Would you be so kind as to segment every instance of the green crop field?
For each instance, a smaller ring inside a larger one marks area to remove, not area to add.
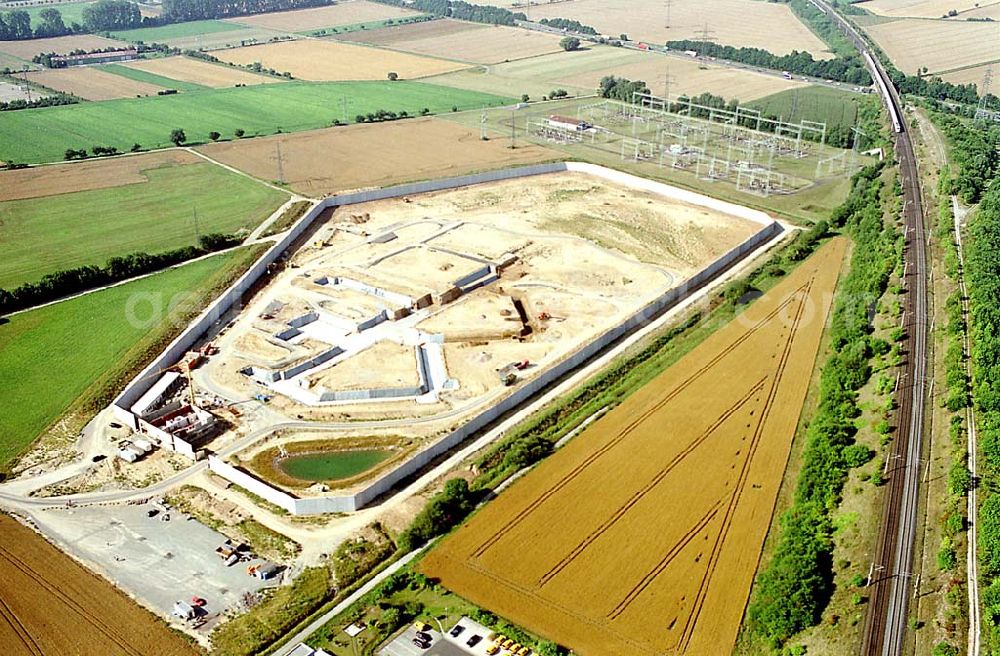
[[[0,242],[4,247],[5,256],[0,263],[0,287],[10,289],[24,282],[33,282],[50,272],[83,265],[102,265],[109,257],[139,251],[158,252],[196,243],[195,211],[200,234],[252,229],[287,199],[283,193],[210,163],[206,162],[145,170],[149,182],[30,199],[0,202]]]
[[[420,15],[398,18],[392,18],[362,22],[308,30],[296,33],[308,36],[321,36],[350,33],[359,31],[379,29],[390,26],[398,26],[425,21],[435,17],[430,14],[418,14]]]
[[[200,20],[166,25],[158,27],[141,28],[115,32],[111,33],[114,38],[132,42],[162,43],[168,40],[222,32],[245,30],[243,26],[215,20]]]
[[[790,121],[797,121],[807,120],[827,123],[828,130],[840,125],[849,129],[855,126],[858,113],[858,102],[864,96],[851,92],[819,86],[788,90],[751,102],[747,105]]]
[[[77,23],[82,25],[83,21],[82,17],[84,8],[94,3],[92,2],[70,2],[68,3],[4,8],[0,8],[0,12],[12,10],[16,9],[28,12],[31,18],[31,23],[33,28],[37,28],[40,23],[39,15],[42,10],[49,8],[55,9],[59,11],[65,25],[69,26],[73,23]]]
[[[184,92],[204,90],[211,88],[206,86],[195,83],[182,81],[141,70],[117,64],[106,64],[101,67],[103,70],[134,80],[169,89],[174,89]]]
[[[384,82],[288,83],[208,90],[168,96],[117,100],[0,113],[0,160],[33,163],[61,160],[67,148],[90,148],[96,144],[114,146],[126,151],[136,142],[147,148],[168,146],[171,129],[183,128],[190,143],[207,142],[209,132],[215,130],[228,137],[237,129],[243,129],[248,136],[326,127],[341,116],[343,98],[347,100],[347,116],[353,117],[380,109],[409,112],[412,116],[425,107],[434,113],[450,111],[453,106],[466,109],[507,104],[511,99],[483,93],[408,81]]]
[[[228,285],[260,255],[260,247],[251,247],[205,259],[126,284],[13,316],[0,325],[0,378],[3,382],[3,411],[0,415],[0,469],[4,469],[42,433],[69,411],[75,418],[67,423],[72,430],[78,430],[93,411],[105,403],[214,296]],[[153,318],[152,309],[159,303],[166,309],[160,318]],[[184,310],[165,311],[180,301]]]

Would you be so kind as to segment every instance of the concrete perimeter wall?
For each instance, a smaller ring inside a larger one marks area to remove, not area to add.
[[[520,385],[512,394],[354,494],[300,499],[275,488],[213,456],[208,457],[211,470],[296,515],[352,511],[362,508],[388,492],[396,485],[514,408],[524,403],[558,379],[582,365],[628,334],[652,321],[664,312],[728,269],[783,230],[781,225],[762,212],[592,164],[566,162],[515,168],[335,196],[316,205],[299,220],[286,237],[264,254],[261,259],[197,319],[115,399],[113,411],[121,418],[132,415],[127,410],[152,384],[150,373],[174,364],[208,329],[215,321],[231,308],[265,271],[309,226],[325,208],[334,207],[540,174],[569,171],[580,172],[749,220],[763,226],[759,231],[696,274],[649,303],[621,323],[602,334],[537,377]]]

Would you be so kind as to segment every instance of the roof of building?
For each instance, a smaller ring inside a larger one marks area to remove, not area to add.
[[[549,118],[550,121],[574,125],[581,126],[585,126],[590,124],[586,121],[580,119],[559,115],[550,115]]]
[[[130,407],[130,411],[137,415],[143,415],[148,411],[180,376],[177,372],[171,371],[166,373],[137,401]]]

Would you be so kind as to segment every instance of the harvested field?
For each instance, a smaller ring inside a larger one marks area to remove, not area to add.
[[[78,656],[107,656],[149,654],[168,656],[192,655],[197,653],[183,638],[167,629],[161,622],[108,583],[89,572],[30,530],[6,515],[0,515],[0,579],[4,582],[0,592],[2,607],[0,626],[0,643],[6,656],[35,656],[39,654],[74,654]]]
[[[971,22],[933,21],[917,19],[904,19],[870,26],[866,30],[899,69],[908,74],[915,74],[918,69],[926,66],[930,73],[942,72],[996,60],[1000,55],[998,40],[999,26],[990,22]]]
[[[260,61],[265,67],[288,73],[299,79],[314,81],[338,81],[385,80],[389,72],[395,72],[403,79],[419,78],[460,69],[463,65],[447,61],[342,43],[310,39],[244,47],[215,53],[220,60],[245,66]]]
[[[990,18],[995,21],[1000,20],[1000,2],[995,1],[987,5],[980,3],[980,7],[970,10],[962,11],[955,20],[961,20],[973,18],[982,19]]]
[[[941,74],[941,77],[946,81],[955,84],[972,84],[976,85],[977,89],[981,89],[983,81],[987,68],[992,67],[995,75],[1000,72],[1000,67],[996,63],[991,65],[987,65],[964,68],[948,73]]]
[[[847,242],[839,238],[824,247],[738,317],[591,426],[489,504],[427,556],[418,568],[460,595],[585,656],[612,654],[725,654],[732,650],[781,480]]]
[[[559,18],[572,19],[595,28],[602,34],[615,36],[625,32],[631,39],[661,44],[668,40],[695,39],[707,24],[716,42],[727,45],[763,48],[781,56],[795,50],[811,52],[816,59],[833,57],[822,40],[801,23],[787,5],[746,0],[672,0],[670,29],[665,27],[665,6],[663,0],[571,0],[549,4],[542,3],[532,6],[529,13],[531,20],[537,21],[543,18]],[[511,8],[512,0],[481,0],[480,4]]]
[[[329,6],[291,11],[269,13],[229,19],[226,22],[287,32],[303,32],[315,29],[386,19],[392,19],[413,16],[416,12],[363,0],[353,0]]]
[[[234,86],[238,84],[251,85],[281,82],[278,78],[256,74],[252,72],[181,56],[143,60],[127,63],[127,67],[183,81],[217,88]]]
[[[157,27],[142,28],[112,33],[116,37],[130,42],[163,43],[179,49],[210,49],[241,46],[267,41],[274,37],[287,36],[280,32],[256,28],[250,28],[218,20],[202,20],[169,24]]]
[[[42,168],[30,168],[0,171],[0,201],[16,200],[144,183],[150,181],[144,171],[166,166],[196,163],[203,160],[188,152],[181,150],[172,150],[110,159],[97,159],[69,164],[60,164]]]
[[[0,41],[0,51],[17,58],[30,61],[36,54],[45,53],[67,54],[74,50],[80,49],[87,51],[98,49],[122,47],[128,47],[128,43],[93,35],[72,35],[59,37],[13,41]]]
[[[491,26],[444,19],[349,33],[334,38],[338,40],[360,42],[420,54],[483,64],[489,64],[560,52],[559,37],[550,34],[504,26]]]
[[[858,4],[858,6],[879,16],[898,17],[933,18],[941,18],[952,10],[958,11],[963,19],[965,13],[979,6],[990,3],[977,0],[870,0]]]
[[[163,87],[129,79],[97,68],[88,66],[46,70],[26,73],[29,81],[55,90],[74,95],[84,99],[97,101],[140,96],[155,96]]]
[[[473,90],[502,92],[515,97],[525,92],[537,99],[560,87],[573,94],[586,95],[595,93],[600,79],[608,74],[644,80],[656,94],[663,95],[663,75],[668,69],[672,79],[671,94],[711,92],[728,98],[735,97],[744,102],[792,88],[804,87],[805,83],[787,80],[776,74],[771,75],[713,65],[702,67],[696,61],[607,46],[591,46],[585,51],[555,53],[491,66],[488,71],[478,68],[449,73],[433,78],[433,83]]]
[[[437,177],[462,174],[486,169],[561,159],[558,154],[540,146],[522,145],[511,151],[508,143],[497,140],[481,142],[478,132],[446,121],[425,118],[379,125],[357,125],[255,139],[205,145],[199,148],[213,158],[263,179],[277,179],[276,141],[282,145],[284,181],[294,190],[312,196],[366,187],[384,186]]]

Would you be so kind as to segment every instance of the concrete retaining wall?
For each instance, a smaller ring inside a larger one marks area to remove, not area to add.
[[[220,461],[212,470],[295,514],[308,514],[357,510],[389,491],[392,487],[570,371],[578,367],[620,338],[652,320],[781,231],[781,226],[762,212],[595,165],[575,162],[564,162],[521,167],[332,196],[315,205],[235,283],[220,296],[115,398],[113,411],[120,419],[132,415],[127,410],[154,382],[154,373],[172,365],[239,301],[243,295],[311,224],[327,208],[437,191],[502,180],[567,171],[581,172],[750,220],[765,227],[681,285],[672,289],[543,374],[517,388],[513,394],[354,495],[295,499]],[[125,419],[130,425],[137,426],[136,418]],[[418,307],[423,298],[413,301]]]
[[[211,471],[261,497],[293,514],[303,514],[297,510],[297,502],[302,501],[265,483],[253,476],[225,462],[214,455],[209,455],[208,460],[208,467]]]

